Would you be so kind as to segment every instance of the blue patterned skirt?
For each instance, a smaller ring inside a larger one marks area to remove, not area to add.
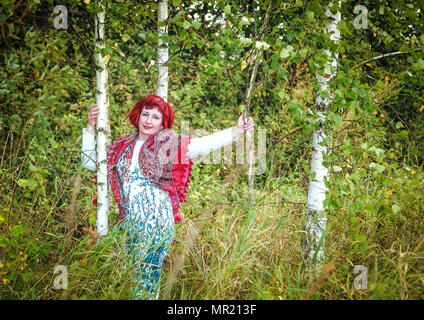
[[[127,261],[130,265],[136,269],[135,274],[135,286],[133,299],[157,299],[159,295],[161,270],[174,236],[175,228],[172,207],[170,198],[167,192],[151,182],[141,174],[138,166],[123,180],[121,193],[124,197],[122,203],[125,211],[124,218],[121,228],[126,231],[126,251],[129,257]]]

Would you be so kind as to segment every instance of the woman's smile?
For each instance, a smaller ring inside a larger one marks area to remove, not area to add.
[[[156,107],[157,108],[147,109],[143,109],[143,110],[140,115],[139,124],[139,132],[140,138],[141,140],[146,139],[151,135],[154,134],[163,128],[162,121],[162,115],[158,108]]]

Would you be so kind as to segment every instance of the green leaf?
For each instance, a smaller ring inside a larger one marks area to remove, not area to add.
[[[28,187],[31,191],[35,190],[35,189],[38,185],[36,181],[32,179],[19,179],[18,181],[18,185],[22,187]]]
[[[362,243],[365,242],[366,238],[367,237],[363,234],[359,234],[361,235],[358,235],[354,237],[355,241],[358,241]]]
[[[191,23],[186,20],[185,20],[183,24],[183,28],[186,29],[190,28],[191,27]]]
[[[334,172],[338,172],[342,171],[342,168],[338,166],[334,165],[336,166],[333,166],[333,170]]]
[[[131,38],[126,32],[122,37],[122,39],[124,42],[128,42],[126,41],[131,40]]]
[[[315,20],[314,16],[314,12],[312,11],[308,11],[307,9],[306,14],[306,15],[309,21],[313,21]]]
[[[394,214],[395,212],[395,214],[399,212],[401,209],[397,204],[393,204],[395,205],[392,205],[392,210]]]
[[[306,57],[308,50],[307,48],[304,48],[300,50],[299,53],[301,57]]]
[[[244,46],[248,46],[252,43],[252,39],[248,38],[243,37],[245,36],[240,36],[239,41],[240,39],[241,44]]]
[[[230,5],[226,5],[224,9],[224,13],[227,15],[230,15],[231,13],[231,6]]]
[[[244,16],[241,20],[240,23],[242,26],[246,25],[250,25],[251,23],[249,19],[250,18],[248,18]]]
[[[194,29],[198,30],[201,26],[201,23],[198,21],[193,21],[192,24]]]
[[[11,116],[10,117],[9,119],[13,122],[12,123],[18,124],[16,125],[20,126],[22,122],[22,118],[17,114],[15,114]]]
[[[348,29],[345,21],[343,20],[339,20],[341,21],[337,24],[337,28],[340,32],[345,34],[348,33]]]
[[[353,202],[354,209],[355,208],[358,212],[364,205],[365,204],[361,201],[357,201]]]
[[[266,50],[270,48],[270,45],[264,41],[257,41],[255,45],[256,48],[260,50],[261,49]]]
[[[413,69],[411,70],[417,71],[424,70],[424,60],[420,58],[421,59],[418,59],[416,63],[412,64],[411,68]]]
[[[280,57],[283,59],[285,59],[290,56],[290,53],[288,49],[287,48],[283,48],[280,52]]]
[[[408,131],[406,130],[402,130],[398,135],[399,138],[402,138],[407,139],[409,135]]]
[[[0,247],[5,247],[9,241],[9,240],[6,236],[2,235],[0,235]]]
[[[27,273],[22,273],[21,276],[23,281],[26,282],[30,281],[32,279],[33,275],[33,273],[31,272],[25,272]]]
[[[19,256],[17,253],[12,251],[13,252],[9,252],[8,254],[9,258],[13,259],[14,260],[18,258]]]
[[[57,99],[58,98],[54,95],[50,95],[46,100],[46,104],[49,105],[53,104]]]
[[[377,157],[381,157],[379,156],[384,155],[385,151],[383,149],[377,148],[374,146],[373,146],[369,148],[369,151],[374,151]]]
[[[21,235],[24,231],[23,227],[20,225],[17,225],[13,226],[10,230],[11,234],[17,237],[17,236]]]
[[[375,169],[377,173],[382,173],[385,169],[386,168],[382,165],[381,165],[373,162],[369,164],[369,167]]]
[[[378,80],[375,86],[375,89],[380,90],[384,88],[385,86],[384,82],[383,82],[380,80]]]
[[[15,71],[19,69],[20,67],[20,65],[18,64],[11,64],[9,67],[10,70]]]
[[[59,145],[58,144],[58,143],[51,138],[49,138],[49,141],[54,149],[57,149]]]

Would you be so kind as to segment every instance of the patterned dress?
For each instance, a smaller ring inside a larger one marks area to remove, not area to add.
[[[159,283],[162,267],[166,256],[173,239],[175,229],[171,201],[167,192],[151,182],[147,178],[142,175],[138,165],[138,161],[132,161],[130,172],[125,172],[123,177],[118,175],[118,179],[122,182],[122,205],[125,211],[125,219],[121,226],[126,232],[127,238],[126,243],[126,247],[129,258],[129,263],[135,267],[137,271],[135,280],[137,284],[134,295],[135,299],[150,298],[157,298],[159,291]],[[137,140],[134,152],[133,159],[137,159],[140,148],[143,142]],[[129,151],[131,147],[130,145],[120,158],[117,171],[121,172],[121,166],[125,153]]]
[[[127,268],[135,268],[135,282],[133,298],[138,299],[157,299],[159,295],[161,270],[174,236],[175,229],[173,212],[170,198],[168,193],[142,175],[137,159],[144,141],[137,140],[131,159],[125,159],[125,154],[131,150],[131,145],[122,153],[117,164],[118,177],[122,201],[121,205],[124,209],[124,220],[120,227],[126,234],[126,252],[128,255]],[[232,139],[231,128],[200,138],[191,139],[188,156],[193,159],[223,147],[238,139]],[[92,171],[96,170],[95,142],[94,134],[84,128],[83,133],[81,154],[83,166]],[[131,165],[124,166],[122,161],[131,161]],[[122,168],[131,168],[126,171]]]

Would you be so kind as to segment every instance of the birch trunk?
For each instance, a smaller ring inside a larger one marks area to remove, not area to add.
[[[320,91],[316,99],[316,112],[319,117],[317,121],[320,122],[319,128],[313,132],[313,147],[311,169],[311,176],[309,184],[308,196],[306,210],[307,218],[306,227],[306,237],[303,244],[303,250],[304,258],[308,261],[321,261],[324,257],[324,241],[327,219],[323,203],[326,198],[326,194],[327,188],[325,184],[325,180],[329,181],[329,175],[328,170],[323,164],[324,158],[327,152],[327,147],[319,145],[328,137],[324,131],[324,123],[326,120],[326,114],[328,107],[333,101],[333,93],[329,92],[329,82],[331,78],[335,76],[336,72],[338,53],[333,54],[329,50],[325,50],[325,54],[329,57],[329,62],[325,65],[324,76],[317,74],[317,79],[320,86]],[[326,27],[326,33],[330,33],[330,40],[337,42],[341,33],[337,30],[337,25],[341,18],[341,14],[338,10],[334,15],[330,11],[332,4],[331,2],[326,8],[325,15],[332,20]],[[324,98],[322,93],[327,90],[329,98]]]
[[[168,19],[168,0],[159,0],[158,5],[158,60],[158,80],[157,95],[167,101],[168,93],[168,83],[169,79],[168,72],[168,43],[163,41],[163,35],[168,33],[167,19]]]
[[[255,205],[254,204],[254,193],[253,189],[254,181],[254,172],[253,167],[255,163],[254,148],[254,136],[253,131],[246,131],[246,141],[247,145],[246,152],[248,155],[248,162],[249,166],[248,171],[248,183],[249,201],[251,206]],[[261,58],[262,54],[262,50],[258,48],[254,56],[254,67],[251,76],[248,89],[246,95],[246,103],[244,115],[244,120],[246,124],[249,117],[251,95],[255,82],[255,80]],[[264,20],[260,33],[260,41],[262,42],[264,38],[265,31],[268,23],[271,10],[272,6],[272,1],[270,1]]]
[[[96,126],[97,132],[97,199],[97,230],[102,237],[108,234],[108,226],[109,200],[107,178],[107,160],[106,147],[109,142],[110,135],[109,116],[109,103],[107,79],[108,79],[108,74],[105,61],[100,52],[95,55],[97,64],[96,79],[97,83],[96,104],[99,109],[99,113]],[[102,6],[102,12],[96,13],[95,20],[95,46],[97,50],[101,49],[105,47],[105,34],[104,30],[105,12],[104,6]]]

